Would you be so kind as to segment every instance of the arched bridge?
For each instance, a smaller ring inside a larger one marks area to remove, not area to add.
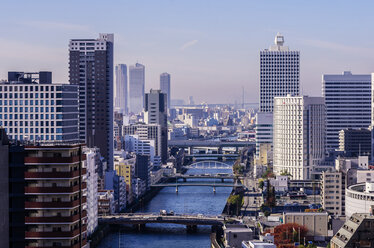
[[[205,160],[207,161],[202,161],[196,162],[190,165],[186,166],[184,166],[184,168],[189,169],[226,169],[224,170],[231,169],[231,171],[233,166],[219,161],[213,161]]]
[[[122,224],[143,225],[149,223],[167,223],[184,225],[188,226],[207,225],[223,225],[225,218],[221,216],[207,216],[200,214],[196,215],[180,214],[166,215],[147,213],[137,213],[131,214],[120,214],[105,216],[99,216],[99,223],[108,224]]]

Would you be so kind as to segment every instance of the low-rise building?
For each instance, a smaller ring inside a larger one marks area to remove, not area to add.
[[[276,245],[272,243],[260,241],[261,240],[252,240],[250,241],[243,241],[241,247],[244,248],[276,248]]]
[[[284,224],[291,223],[295,223],[306,227],[308,231],[307,233],[307,237],[314,240],[325,240],[326,237],[328,237],[328,220],[329,220],[327,212],[299,212],[301,213],[293,212],[288,212],[290,213],[285,213],[283,214],[283,218]]]
[[[234,224],[230,225],[226,225],[223,227],[224,235],[224,243],[225,247],[235,248],[239,248],[242,247],[242,242],[246,240],[252,240],[253,238],[253,233],[252,229],[251,229],[246,226],[238,224]]]
[[[275,192],[280,193],[287,192],[288,190],[288,183],[289,179],[288,176],[283,176],[277,175],[276,178],[270,178],[270,180],[269,181],[271,186],[274,187]]]

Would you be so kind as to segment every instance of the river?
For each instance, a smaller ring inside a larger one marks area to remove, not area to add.
[[[187,233],[185,226],[172,224],[147,224],[145,230],[141,232],[134,231],[125,226],[115,233],[111,233],[103,239],[98,248],[120,247],[127,248],[171,248],[175,247],[182,248],[206,248],[210,247],[210,238],[211,226],[199,226],[197,233]],[[165,187],[147,204],[138,212],[157,213],[162,209],[169,211],[172,210],[176,213],[215,215],[221,214],[232,188],[220,187],[216,187],[216,192],[214,195],[212,187],[204,187],[190,186],[188,187],[179,187],[178,195],[173,187]],[[191,169],[185,174],[220,173],[232,173],[232,171],[224,170],[205,170]],[[206,180],[213,180],[211,179],[203,179]]]

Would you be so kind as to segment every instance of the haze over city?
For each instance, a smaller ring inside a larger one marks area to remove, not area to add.
[[[361,1],[357,4],[347,1],[311,1],[307,2],[291,1],[172,1],[162,0],[158,1],[62,1],[3,1],[2,6],[2,14],[0,42],[1,47],[0,78],[5,79],[9,70],[24,70],[28,71],[49,70],[53,72],[55,82],[68,82],[67,46],[70,38],[94,37],[98,32],[111,32],[115,34],[115,48],[114,63],[134,64],[138,62],[146,65],[146,90],[158,87],[159,74],[167,70],[172,76],[172,98],[187,100],[188,96],[193,95],[196,103],[204,102],[213,103],[240,103],[244,86],[246,102],[258,102],[259,82],[259,52],[273,44],[275,33],[280,32],[285,38],[285,43],[290,49],[300,51],[300,83],[303,94],[321,96],[321,74],[332,73],[339,74],[346,70],[359,74],[371,73],[374,63],[374,50],[372,46],[373,34],[370,30],[374,18],[371,12],[374,3],[370,1]]]

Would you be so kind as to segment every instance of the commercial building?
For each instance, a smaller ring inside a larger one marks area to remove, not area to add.
[[[126,135],[137,135],[138,139],[141,140],[154,140],[155,144],[154,143],[155,149],[155,156],[157,156],[161,157],[162,151],[161,130],[161,126],[157,124],[149,124],[137,123],[139,124],[124,125],[123,128],[123,134],[126,138]],[[125,143],[125,148],[126,146],[126,141]]]
[[[151,88],[150,93],[145,94],[145,122],[148,124],[156,124],[160,125],[161,133],[161,152],[160,154],[162,163],[166,163],[168,155],[168,140],[167,117],[167,95],[159,90],[152,90]]]
[[[369,156],[369,160],[370,160],[371,154],[371,132],[369,129],[365,129],[361,128],[363,129],[348,129],[340,130],[339,133],[339,151],[343,152],[345,156],[350,157],[357,157],[362,155],[365,156]]]
[[[250,241],[243,241],[242,244],[242,248],[276,248],[276,245],[272,243],[257,240],[254,240]]]
[[[67,144],[61,143],[57,145],[24,145],[24,177],[25,183],[24,192],[25,196],[24,201],[25,213],[24,217],[26,229],[25,232],[25,247],[86,247],[87,239],[87,186],[85,180],[86,171],[85,164],[86,157],[83,153],[83,147],[79,144]]]
[[[2,128],[0,128],[0,169],[2,173],[0,175],[0,199],[1,203],[0,210],[1,221],[0,230],[0,247],[12,247],[10,240],[15,237],[12,235],[11,237],[11,219],[13,215],[10,210],[10,187],[9,183],[10,183],[9,173],[10,169],[9,158],[9,145],[7,136],[5,130]],[[24,238],[24,234],[17,238],[21,239]],[[24,245],[22,242],[20,245]]]
[[[244,225],[238,224],[227,224],[223,226],[224,236],[224,243],[225,247],[239,248],[242,247],[242,241],[250,240],[253,239],[254,234],[253,233],[252,229],[251,229]]]
[[[346,221],[340,229],[334,236],[331,240],[330,244],[331,248],[366,247],[374,247],[374,241],[373,239],[374,235],[374,216],[368,214],[356,213],[346,220]]]
[[[273,165],[275,174],[280,175],[284,170],[292,175],[292,179],[301,180],[312,179],[312,174],[314,167],[318,166],[324,159],[324,151],[325,111],[323,98],[319,97],[298,96],[294,97],[289,95],[285,97],[274,97],[274,124],[273,151],[274,149]]]
[[[268,151],[272,151],[273,137],[273,113],[265,112],[260,112],[256,114],[256,124],[255,128],[256,134],[256,157],[260,159],[262,161],[266,160],[266,162],[268,162],[266,158],[268,153]],[[270,145],[270,147],[268,146],[266,147],[271,149],[264,150],[261,154],[261,145],[263,144]]]
[[[327,212],[289,212],[287,213],[283,213],[283,223],[286,224],[291,223],[295,223],[306,227],[308,231],[306,235],[314,240],[325,240],[328,235],[328,225],[329,217]]]
[[[10,139],[19,140],[25,140],[42,142],[61,141],[69,142],[72,141],[77,141],[78,131],[77,125],[78,119],[78,106],[77,102],[78,96],[78,90],[77,86],[65,84],[52,83],[52,72],[29,73],[21,72],[8,72],[8,82],[0,82],[0,126],[4,127]]]
[[[260,52],[260,112],[273,112],[273,101],[274,97],[285,96],[288,94],[295,95],[299,95],[300,90],[299,83],[300,85],[299,77],[300,73],[299,69],[300,65],[299,63],[300,51],[292,51],[286,46],[284,46],[284,37],[278,33],[275,38],[274,44],[270,48]]]
[[[322,82],[323,86],[321,91],[325,101],[326,111],[326,148],[329,152],[339,148],[339,130],[350,128],[352,129],[367,128],[371,125],[371,75],[354,75],[349,71],[345,71],[342,75],[335,74],[327,75],[323,75]]]
[[[171,104],[170,100],[171,98],[171,87],[170,74],[165,72],[160,75],[160,88],[161,92],[166,94],[167,96],[167,108],[170,108]]]
[[[141,64],[137,63],[136,64],[129,67],[129,87],[128,96],[129,94],[128,104],[129,112],[132,113],[136,114],[140,113],[143,109],[144,100],[145,88],[145,66]]]
[[[119,176],[123,177],[126,184],[126,196],[127,204],[129,204],[133,201],[132,186],[132,179],[134,179],[136,158],[131,158],[127,159],[116,157],[115,158],[114,163],[116,171]]]
[[[370,187],[374,185],[374,183],[368,182],[364,183],[361,183],[349,186],[346,190],[345,206],[346,216],[347,218],[351,217],[354,213],[372,213],[371,210],[374,209],[374,193]]]
[[[69,45],[69,78],[70,84],[79,86],[79,138],[91,148],[96,147],[100,148],[100,152],[107,160],[109,169],[113,169],[113,70],[113,58],[114,34],[100,34],[98,39],[71,39]]]
[[[345,216],[345,199],[346,177],[346,173],[339,171],[331,172],[322,172],[321,185],[321,198],[322,208],[331,214],[335,216]]]
[[[126,186],[125,179],[121,176],[116,173],[116,169],[111,171],[107,171],[105,174],[105,190],[109,190],[113,191],[115,210],[117,212],[121,212],[126,209],[126,205],[127,201],[126,196]]]
[[[115,103],[114,101],[115,106],[115,110],[123,114],[127,114],[128,110],[128,89],[127,70],[127,66],[124,64],[117,64],[115,68],[116,83],[115,86],[114,93]]]
[[[137,154],[146,155],[148,155],[152,163],[153,161],[154,163],[155,151],[155,142],[152,138],[152,140],[139,139],[139,135],[125,135],[125,151],[129,152],[133,152]]]

